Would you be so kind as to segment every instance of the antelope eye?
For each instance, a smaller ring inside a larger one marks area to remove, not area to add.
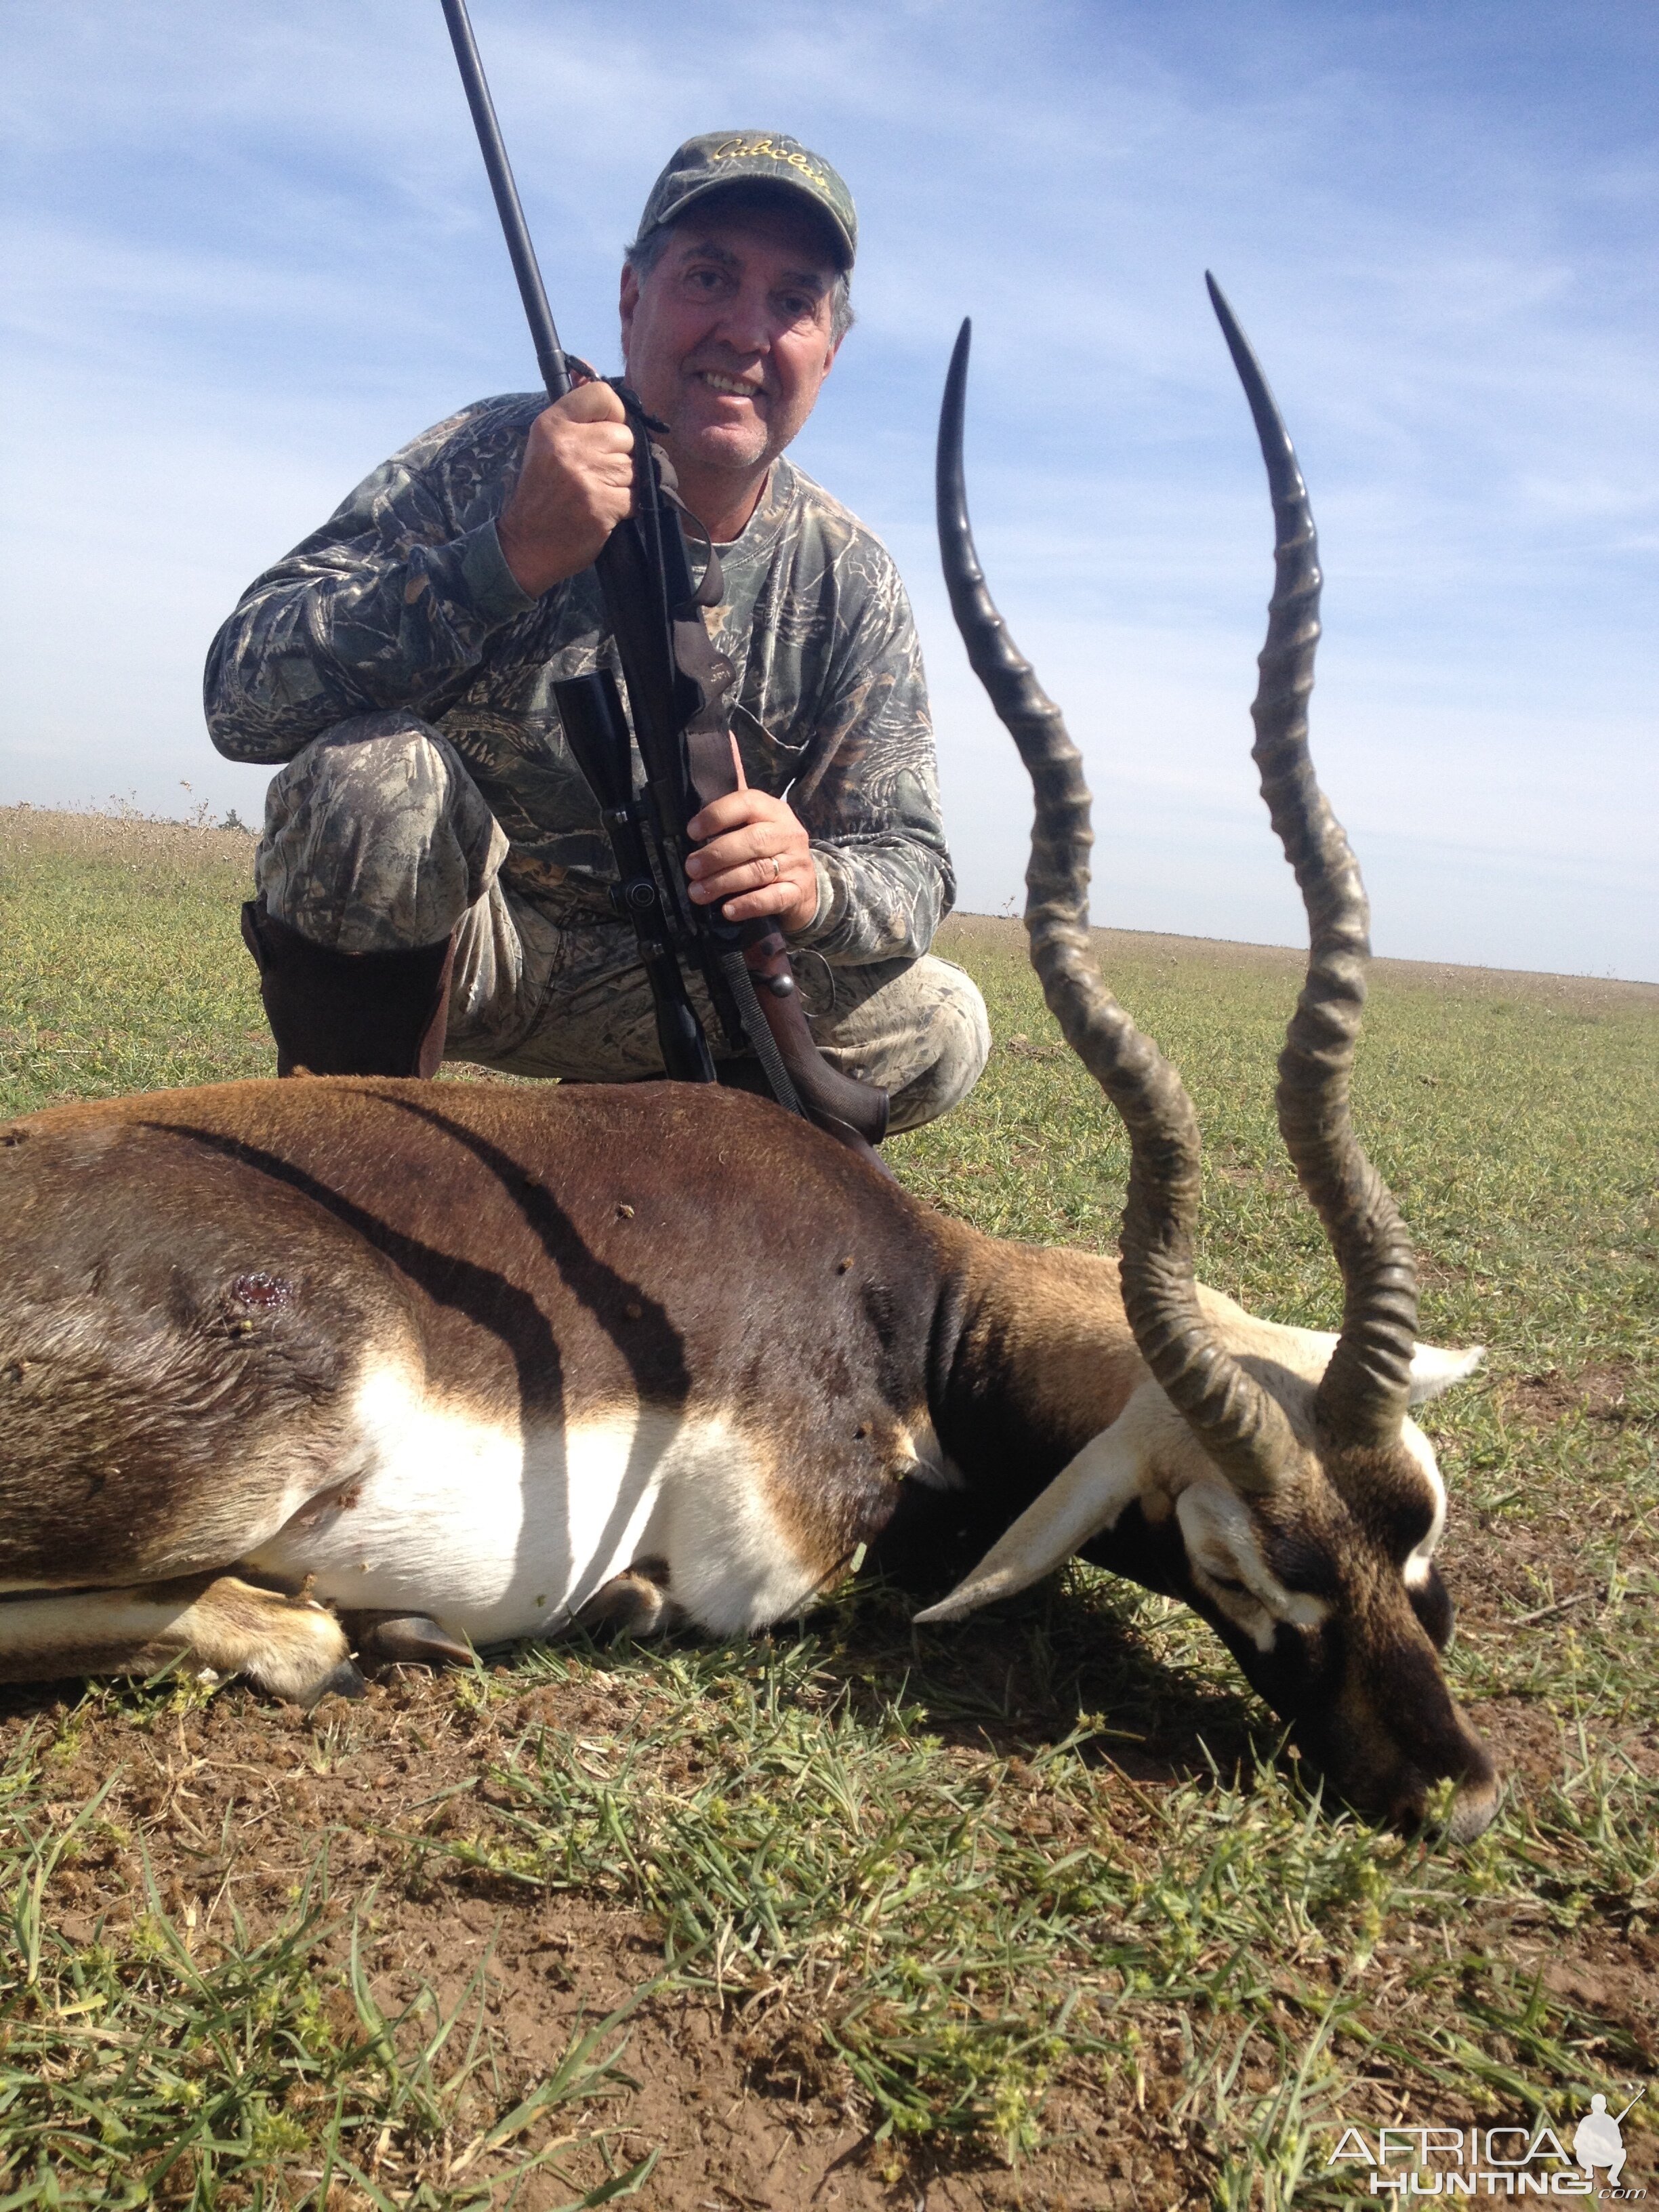
[[[1339,1577],[1329,1557],[1318,1543],[1294,1533],[1277,1536],[1268,1550],[1268,1563],[1282,1587],[1291,1593],[1322,1598],[1334,1598],[1339,1592]]]

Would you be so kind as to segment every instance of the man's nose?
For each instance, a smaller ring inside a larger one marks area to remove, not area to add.
[[[750,355],[769,351],[772,337],[769,311],[763,294],[745,288],[727,301],[714,333],[738,352]]]

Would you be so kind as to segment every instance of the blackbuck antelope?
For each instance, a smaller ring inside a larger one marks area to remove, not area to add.
[[[178,1655],[301,1701],[360,1684],[350,1656],[438,1657],[584,1620],[740,1632],[797,1613],[866,1544],[938,1558],[964,1528],[992,1548],[926,1620],[951,1622],[1083,1555],[1195,1607],[1343,1796],[1376,1814],[1410,1821],[1449,1778],[1455,1836],[1478,1834],[1498,1801],[1493,1764],[1449,1697],[1438,1662],[1452,1612],[1435,1564],[1446,1504],[1432,1449],[1407,1413],[1476,1363],[1416,1344],[1413,1261],[1396,1207],[1351,1133],[1347,1087],[1364,990],[1366,908],[1354,860],[1314,780],[1304,734],[1320,586],[1313,526],[1293,453],[1255,361],[1218,295],[1216,303],[1259,428],[1278,517],[1278,578],[1255,714],[1263,790],[1308,904],[1313,957],[1279,1069],[1279,1118],[1293,1163],[1332,1239],[1346,1294],[1337,1336],[1261,1322],[1194,1280],[1199,1133],[1179,1078],[1103,988],[1085,945],[1089,801],[1075,749],[991,605],[969,535],[960,468],[967,328],[952,362],[939,440],[940,536],[957,622],[1036,788],[1027,922],[1035,965],[1066,1038],[1127,1122],[1133,1152],[1120,1261],[994,1241],[935,1212],[810,1125],[741,1091],[672,1084],[549,1090],[342,1078],[244,1083],[55,1109],[0,1130],[0,1673],[11,1680],[155,1668]]]

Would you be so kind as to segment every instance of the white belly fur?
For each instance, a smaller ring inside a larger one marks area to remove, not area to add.
[[[766,1497],[763,1467],[753,1445],[727,1421],[641,1407],[526,1435],[428,1395],[411,1375],[384,1370],[366,1378],[357,1403],[362,1449],[355,1471],[246,1558],[249,1567],[287,1577],[314,1577],[313,1595],[342,1607],[420,1611],[481,1644],[544,1633],[559,1626],[608,1580],[642,1556],[668,1560],[671,1595],[699,1626],[722,1634],[757,1627],[799,1608],[819,1580],[784,1538]]]

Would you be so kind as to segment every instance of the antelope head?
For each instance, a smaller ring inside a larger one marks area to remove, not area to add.
[[[963,325],[947,382],[939,444],[939,521],[947,584],[970,660],[1032,775],[1036,812],[1025,917],[1034,965],[1063,1034],[1126,1122],[1133,1154],[1120,1250],[1123,1307],[1150,1380],[1018,1520],[964,1583],[922,1619],[951,1620],[1037,1579],[1078,1551],[1188,1601],[1209,1620],[1336,1790],[1363,1810],[1408,1825],[1421,1817],[1435,1782],[1456,1784],[1450,1833],[1459,1841],[1480,1833],[1495,1813],[1498,1790],[1491,1756],[1451,1699],[1438,1661],[1451,1636],[1452,1607],[1433,1559],[1445,1520],[1445,1492],[1431,1448],[1407,1409],[1472,1370],[1480,1355],[1439,1353],[1416,1344],[1417,1284],[1411,1245],[1395,1202],[1354,1137],[1348,1097],[1369,958],[1367,902],[1353,854],[1316,781],[1306,737],[1321,581],[1312,515],[1295,454],[1259,366],[1212,279],[1209,292],[1248,398],[1267,465],[1276,520],[1276,582],[1253,715],[1262,793],[1303,894],[1310,931],[1310,963],[1279,1066],[1278,1122],[1297,1175],[1328,1236],[1344,1285],[1342,1327],[1334,1338],[1258,1322],[1196,1285],[1192,1249],[1200,1186],[1198,1123],[1178,1074],[1105,988],[1087,946],[1089,804],[1079,752],[992,604],[972,542],[962,476],[962,433],[969,325]]]

